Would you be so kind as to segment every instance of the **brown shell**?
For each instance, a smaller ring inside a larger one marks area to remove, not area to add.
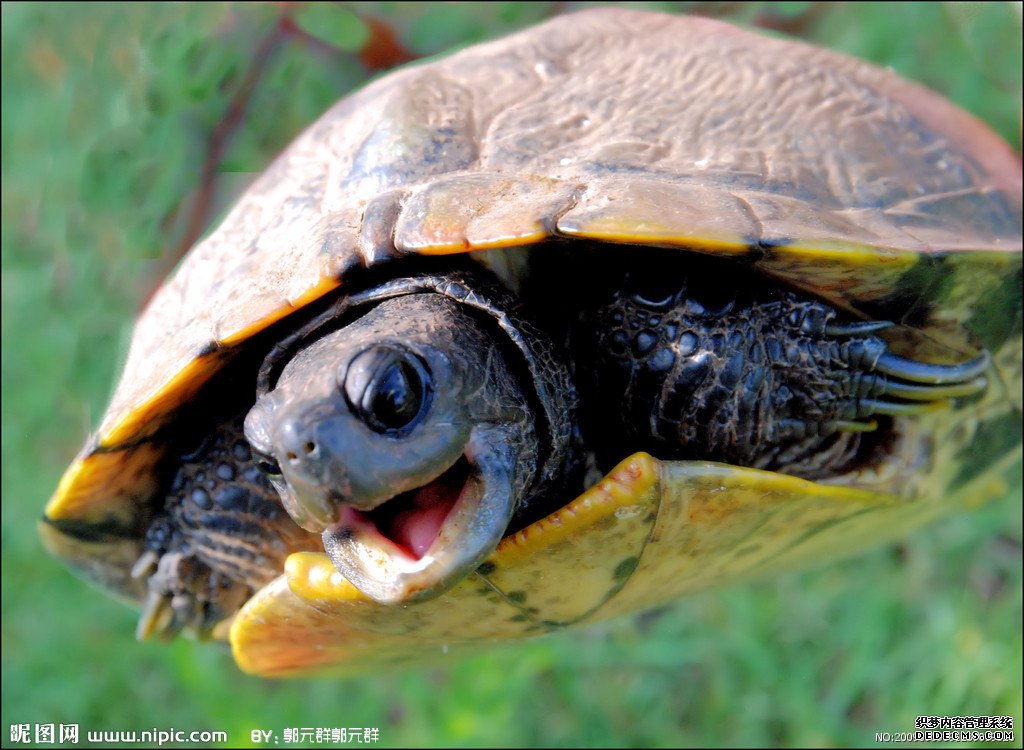
[[[940,312],[929,321],[937,336],[969,349],[960,332],[1004,278],[1019,273],[1021,245],[1021,163],[1012,150],[979,121],[923,87],[866,63],[804,44],[767,38],[713,20],[658,15],[615,8],[564,16],[517,35],[392,74],[337,104],[295,141],[251,187],[215,232],[192,250],[139,319],[122,379],[93,440],[69,469],[46,513],[50,521],[105,530],[88,542],[49,530],[50,545],[97,577],[133,595],[123,562],[134,554],[128,530],[137,528],[162,450],[154,435],[251,336],[337,287],[350,269],[413,253],[450,253],[539,243],[551,237],[585,237],[611,242],[677,247],[712,253],[749,254],[760,268],[856,311],[888,299],[924,300]],[[107,545],[98,561],[94,544]]]

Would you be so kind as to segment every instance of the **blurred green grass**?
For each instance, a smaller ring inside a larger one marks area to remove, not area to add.
[[[874,743],[875,731],[912,731],[917,715],[1013,715],[1018,739],[1021,725],[1021,508],[1019,487],[1004,501],[923,530],[901,543],[809,572],[699,595],[662,610],[430,668],[344,681],[267,682],[239,674],[226,649],[182,641],[166,646],[132,641],[135,614],[77,580],[41,550],[33,526],[56,481],[106,406],[137,308],[170,267],[194,217],[213,218],[244,182],[335,99],[368,78],[356,54],[369,34],[369,15],[393,30],[402,47],[420,57],[504,33],[578,3],[373,3],[295,7],[297,32],[273,45],[237,128],[224,141],[213,195],[198,194],[211,138],[241,92],[283,7],[225,4],[83,5],[7,4],[3,6],[2,227],[2,730],[7,741],[12,723],[79,724],[82,732],[99,729],[226,729],[233,744],[248,744],[252,729],[379,726],[382,745],[856,746]],[[644,3],[669,12],[698,12],[785,30],[893,68],[942,92],[989,123],[1020,150],[1021,21],[1019,4],[789,4]],[[207,211],[194,211],[197,194]]]

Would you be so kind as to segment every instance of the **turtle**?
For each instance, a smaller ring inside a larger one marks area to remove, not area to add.
[[[269,676],[327,671],[357,672],[577,625],[653,606],[695,590],[851,553],[1007,491],[1021,462],[1021,163],[1014,151],[979,121],[924,87],[851,57],[704,19],[605,7],[561,16],[523,32],[389,74],[336,104],[293,143],[244,194],[216,230],[192,249],[139,317],[122,377],[103,420],[64,475],[39,524],[46,547],[84,576],[143,606],[139,636],[189,634],[228,640],[242,670]]]

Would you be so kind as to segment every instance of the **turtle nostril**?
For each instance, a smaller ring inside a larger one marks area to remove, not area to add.
[[[295,470],[304,465],[308,471],[315,471],[314,465],[319,462],[321,451],[321,443],[315,430],[304,420],[293,420],[285,423],[277,437],[282,451],[281,455],[283,460]]]

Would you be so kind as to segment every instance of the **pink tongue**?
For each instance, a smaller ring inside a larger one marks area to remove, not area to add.
[[[421,558],[429,549],[458,498],[459,490],[441,481],[435,481],[410,493],[409,506],[395,513],[388,526],[388,536],[394,541],[410,550],[417,559]]]

